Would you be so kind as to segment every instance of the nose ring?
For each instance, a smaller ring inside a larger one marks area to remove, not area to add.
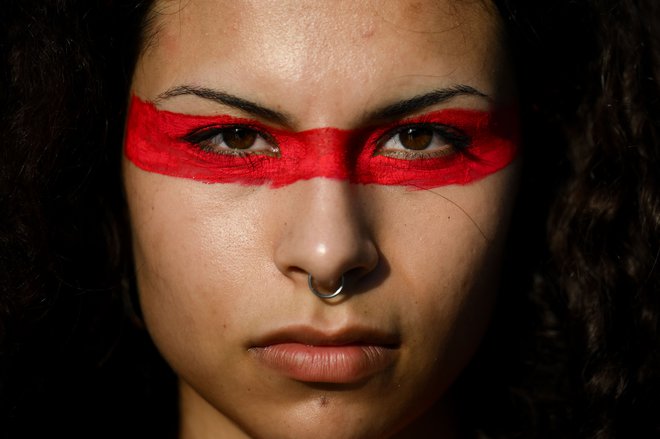
[[[318,297],[323,299],[327,299],[335,297],[341,293],[344,287],[344,275],[341,276],[340,283],[339,287],[333,292],[326,294],[319,292],[314,286],[313,278],[311,274],[308,274],[308,285],[311,292]]]

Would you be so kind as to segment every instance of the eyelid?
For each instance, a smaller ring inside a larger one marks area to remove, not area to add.
[[[217,154],[248,155],[257,156],[261,155],[268,156],[280,156],[280,148],[275,136],[261,126],[255,124],[242,122],[237,123],[231,122],[225,123],[215,123],[195,128],[182,136],[179,139],[205,151]],[[208,141],[219,135],[224,131],[233,128],[237,128],[255,131],[257,135],[270,146],[272,150],[260,150],[221,148],[217,150],[213,150],[204,146],[204,142]]]
[[[384,155],[382,149],[384,144],[399,135],[407,129],[412,128],[424,128],[431,129],[435,135],[438,135],[445,139],[456,153],[464,153],[471,143],[472,139],[464,131],[457,127],[451,125],[430,121],[424,121],[424,115],[423,117],[412,120],[405,120],[394,126],[390,126],[382,130],[379,130],[379,134],[376,136],[373,155]],[[432,157],[439,150],[433,150],[424,152],[424,150],[404,150],[390,150],[390,152],[399,151],[412,157]]]
[[[254,131],[266,140],[276,145],[275,137],[261,126],[248,123],[238,122],[240,123],[216,123],[203,126],[197,127],[184,134],[181,138],[181,140],[191,143],[197,143],[204,139],[197,139],[198,135],[200,137],[220,134],[221,131],[234,128],[249,129]]]
[[[457,126],[453,113],[457,111],[460,112],[470,112],[476,110],[466,110],[462,109],[446,108],[447,109],[434,110],[418,115],[409,116],[404,118],[381,124],[377,124],[375,129],[381,136],[387,132],[391,132],[398,129],[403,129],[407,127],[423,125],[430,125],[449,128],[461,132],[463,132],[460,122]]]

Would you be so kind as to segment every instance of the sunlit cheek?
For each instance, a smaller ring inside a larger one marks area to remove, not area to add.
[[[189,375],[194,372],[198,374],[207,372],[202,368],[195,367],[200,357],[200,353],[213,352],[217,347],[217,338],[223,336],[221,328],[230,326],[230,322],[224,321],[232,315],[225,310],[232,308],[223,301],[226,297],[226,291],[233,291],[228,281],[231,277],[227,276],[223,283],[209,281],[209,277],[218,276],[218,270],[210,270],[205,265],[203,255],[191,254],[186,248],[186,241],[192,241],[189,245],[195,245],[195,241],[179,235],[172,235],[163,224],[168,221],[163,217],[160,224],[154,219],[135,231],[135,245],[136,271],[141,310],[146,327],[159,350],[177,372]],[[168,239],[158,239],[159,233],[153,233],[157,229],[161,232],[167,232]],[[217,358],[216,362],[222,362],[225,358]]]
[[[453,184],[466,185],[490,175],[509,165],[517,153],[518,134],[515,113],[512,109],[488,112],[456,109],[438,111],[420,117],[397,122],[397,124],[432,123],[450,126],[464,133],[470,142],[464,150],[441,156],[427,155],[409,159],[383,154],[378,149],[378,140],[392,126],[346,130],[328,127],[295,132],[270,128],[255,121],[227,116],[193,116],[157,110],[154,105],[133,97],[128,119],[125,146],[125,156],[136,165],[146,171],[208,183],[236,183],[244,185],[265,185],[276,188],[317,177],[345,180],[353,183],[403,186],[412,189],[429,189]],[[190,133],[212,125],[218,126],[247,127],[268,133],[269,139],[278,145],[274,153],[247,151],[209,151],[190,141]]]
[[[259,262],[265,257],[254,243],[262,241],[259,237],[261,216],[245,215],[246,209],[251,211],[244,198],[237,195],[254,188],[235,185],[236,191],[220,191],[222,185],[208,185],[186,179],[172,178],[142,170],[125,160],[123,173],[131,219],[136,272],[143,311],[149,328],[164,334],[181,327],[193,333],[202,322],[220,321],[219,316],[227,319],[227,326],[234,314],[222,312],[228,308],[227,301],[233,300],[234,306],[246,298],[236,292],[245,290],[250,286],[246,284],[251,267],[264,265]],[[175,332],[172,337],[184,336]]]

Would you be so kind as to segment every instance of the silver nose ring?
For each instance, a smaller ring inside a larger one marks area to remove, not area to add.
[[[344,275],[341,276],[340,283],[339,287],[333,292],[325,294],[320,292],[315,288],[313,278],[311,274],[308,274],[308,285],[311,292],[318,297],[324,299],[329,299],[335,297],[341,293],[344,287]]]

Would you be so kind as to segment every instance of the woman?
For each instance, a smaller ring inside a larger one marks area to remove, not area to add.
[[[63,5],[61,28],[44,9],[15,6],[7,33],[9,128],[11,145],[44,142],[14,150],[6,166],[9,184],[6,266],[14,281],[6,302],[7,395],[8,432],[18,435],[41,429],[21,422],[38,413],[68,431],[73,417],[49,405],[71,391],[65,399],[84,414],[80,435],[127,435],[122,422],[142,421],[141,436],[157,429],[184,437],[469,437],[481,429],[491,436],[611,437],[632,431],[657,432],[652,416],[657,314],[654,266],[657,249],[657,192],[652,171],[657,158],[655,108],[658,82],[648,78],[657,62],[648,4],[616,3],[619,15],[589,4],[527,8],[484,2],[274,2],[266,6],[247,2],[160,2],[131,8]],[[143,325],[178,380],[178,424],[159,418],[161,406],[174,411],[171,377],[141,352],[148,343],[122,331],[117,304],[130,293],[139,297],[124,301],[125,313]],[[22,19],[53,44],[36,50],[18,30]],[[46,77],[28,55],[37,53],[49,66],[68,57],[70,65]],[[122,419],[109,433],[100,426],[109,419]],[[152,363],[146,382],[134,369]],[[117,148],[126,116],[124,154]],[[548,215],[551,229],[547,245],[542,232]],[[551,33],[561,18],[563,40]],[[138,52],[126,51],[119,38],[125,38]],[[553,13],[548,30],[539,19]],[[132,413],[147,400],[148,413]],[[538,37],[523,34],[530,22]],[[67,15],[78,8],[84,21]],[[48,25],[32,18],[47,15]],[[133,31],[117,32],[127,22]],[[126,398],[126,390],[143,398]]]

